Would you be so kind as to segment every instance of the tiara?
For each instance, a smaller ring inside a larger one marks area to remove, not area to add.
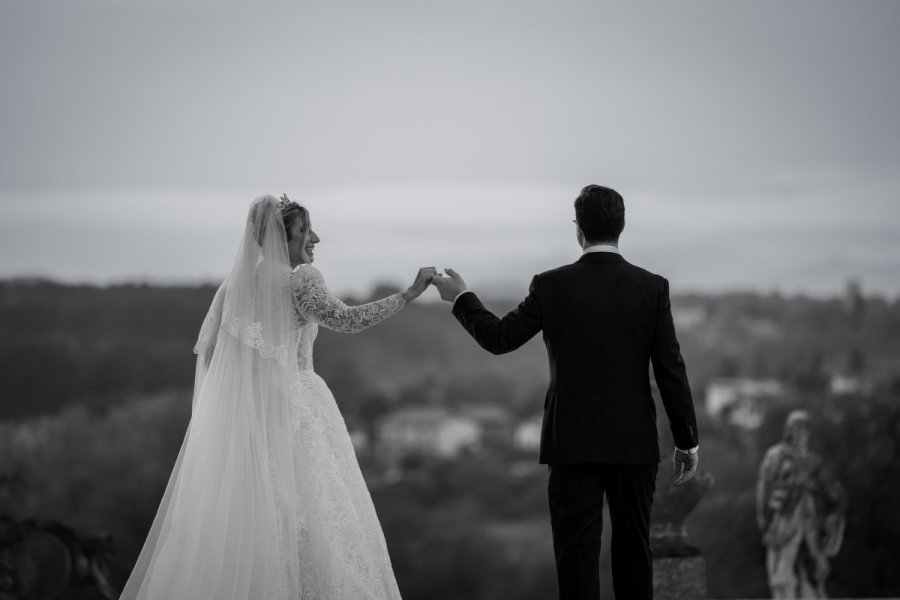
[[[279,206],[280,210],[283,211],[289,207],[292,202],[285,193],[280,197]]]

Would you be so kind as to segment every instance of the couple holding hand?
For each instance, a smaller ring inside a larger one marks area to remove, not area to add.
[[[341,416],[329,388],[313,369],[312,347],[319,326],[353,334],[394,315],[432,284],[451,305],[453,314],[480,346],[495,354],[513,351],[541,331],[548,352],[550,379],[545,398],[539,461],[549,467],[548,495],[560,600],[598,599],[603,497],[607,498],[611,520],[613,585],[618,599],[652,599],[652,556],[649,543],[649,520],[660,454],[649,370],[651,365],[676,446],[672,451],[678,485],[697,472],[699,439],[691,393],[673,322],[667,280],[627,262],[617,249],[625,214],[623,198],[610,188],[589,184],[575,200],[575,235],[583,254],[573,263],[536,275],[519,307],[500,318],[489,312],[456,272],[422,269],[408,290],[366,304],[349,307],[329,292],[319,271],[311,265],[318,240],[307,209],[289,200],[264,196],[253,202],[236,264],[215,296],[195,347],[198,357],[191,423],[158,513],[122,598],[379,600],[400,598],[381,528]]]

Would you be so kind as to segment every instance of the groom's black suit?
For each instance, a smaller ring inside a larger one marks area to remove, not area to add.
[[[549,496],[554,543],[561,600],[599,598],[599,560],[603,493],[608,497],[613,528],[612,559],[614,586],[618,599],[652,598],[652,557],[649,545],[649,517],[660,454],[648,364],[652,367],[677,448],[688,449],[698,445],[697,426],[689,384],[674,327],[666,279],[628,263],[617,253],[592,251],[574,263],[534,276],[526,300],[500,320],[487,310],[473,292],[462,293],[454,303],[453,314],[481,346],[496,355],[514,350],[542,330],[550,365],[550,381],[545,400],[539,462],[550,465]]]

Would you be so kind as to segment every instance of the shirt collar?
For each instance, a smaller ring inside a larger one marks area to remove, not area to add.
[[[583,255],[590,253],[599,252],[608,252],[622,255],[619,250],[616,246],[605,244],[596,244],[588,247],[583,250]]]

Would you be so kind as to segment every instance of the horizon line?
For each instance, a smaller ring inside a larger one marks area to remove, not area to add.
[[[85,287],[99,289],[134,287],[148,287],[164,289],[218,287],[225,277],[218,278],[172,279],[128,277],[112,278],[107,280],[71,279],[40,275],[0,275],[0,285],[54,285],[64,287]],[[764,289],[751,287],[724,286],[719,289],[691,287],[671,293],[672,298],[708,297],[716,298],[742,296],[777,297],[786,300],[812,299],[822,301],[847,299],[849,287],[856,285],[863,299],[879,299],[888,302],[900,302],[900,294],[893,295],[880,291],[868,291],[858,286],[858,280],[849,279],[843,290],[822,291],[808,290],[786,290],[775,288]],[[509,283],[490,286],[470,286],[470,288],[481,287],[481,291],[471,289],[485,299],[496,301],[515,301],[520,298],[522,292],[508,293],[501,290],[512,289],[513,285]],[[339,297],[357,300],[370,298],[379,289],[399,291],[403,289],[401,284],[385,280],[370,282],[367,293],[343,292],[335,294]],[[444,301],[423,298],[418,302],[439,304]]]

